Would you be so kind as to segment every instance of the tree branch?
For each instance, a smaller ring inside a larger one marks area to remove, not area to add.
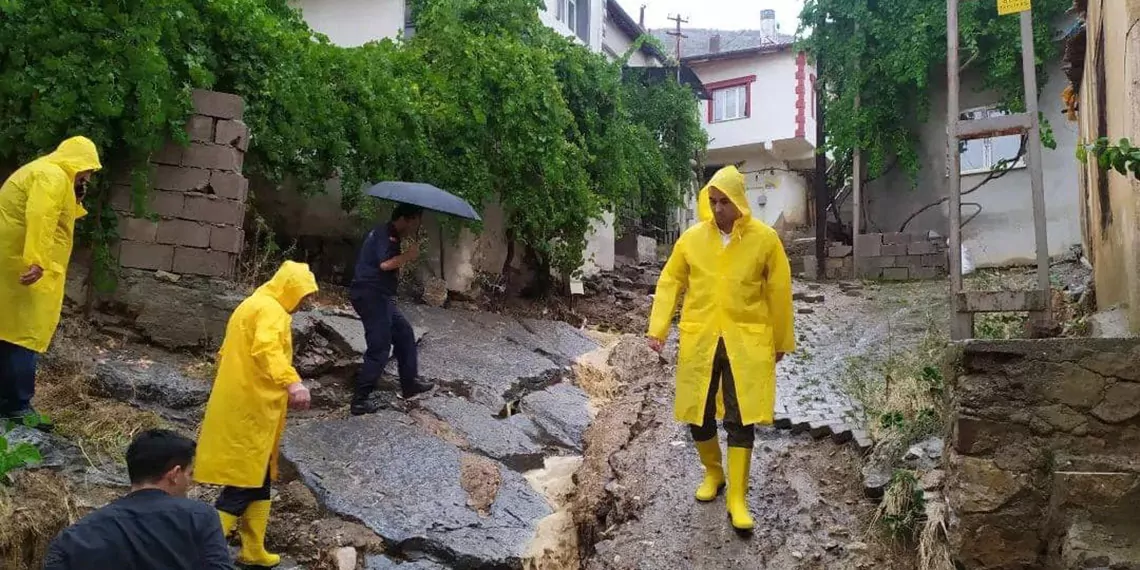
[[[1018,153],[1014,158],[1001,161],[996,169],[992,170],[983,180],[968,190],[960,193],[960,197],[973,193],[991,181],[998,179],[1008,174],[1024,155],[1027,149],[1028,135],[1022,135]],[[910,215],[903,223],[899,229],[899,233],[905,233],[907,226],[917,217],[929,209],[939,206],[949,200],[949,195],[926,205]],[[978,207],[979,211],[962,223],[959,227],[963,227],[980,214],[981,206],[975,203],[968,203]]]

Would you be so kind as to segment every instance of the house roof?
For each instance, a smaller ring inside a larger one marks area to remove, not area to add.
[[[635,41],[642,36],[649,33],[623,9],[617,0],[607,0],[607,10],[611,19],[620,30]],[[668,55],[663,52],[655,45],[649,42],[645,42],[639,50],[647,55],[658,59],[663,63],[669,59]]]
[[[774,38],[769,38],[760,30],[727,30],[696,28],[681,29],[686,37],[682,39],[681,59],[685,60],[710,55],[710,40],[718,34],[721,38],[721,53],[734,53],[739,55],[770,52],[752,51],[761,48],[774,48],[781,45],[784,49],[794,44],[794,36],[777,33]],[[661,41],[670,55],[674,55],[676,42],[675,37],[669,35],[671,29],[659,29],[649,31]]]
[[[794,44],[790,42],[789,43],[775,44],[746,48],[737,50],[716,52],[693,56],[689,56],[682,59],[684,63],[689,64],[732,59],[766,54],[783,52],[792,48]]]

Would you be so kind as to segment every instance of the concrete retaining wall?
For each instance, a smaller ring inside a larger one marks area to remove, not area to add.
[[[191,143],[186,148],[172,142],[152,157],[152,173],[147,208],[157,219],[133,217],[130,187],[124,179],[114,186],[111,205],[120,217],[119,265],[128,269],[161,270],[176,273],[225,278],[232,277],[244,242],[243,226],[249,183],[241,172],[250,137],[249,128],[243,123],[244,103],[240,97],[222,93],[198,90],[193,93],[195,113],[186,124]]]
[[[945,277],[948,273],[948,265],[947,246],[944,238],[930,238],[923,234],[886,233],[888,234],[861,234],[856,241],[855,254],[857,259],[858,277],[866,279],[877,279],[901,281],[935,279]]]
[[[1135,515],[1140,506],[1140,378],[1140,340],[1060,339],[1040,341],[972,342],[963,346],[957,360],[958,375],[952,382],[950,446],[946,494],[951,510],[949,539],[963,568],[974,570],[1105,568],[1131,568],[1140,563],[1140,535]]]

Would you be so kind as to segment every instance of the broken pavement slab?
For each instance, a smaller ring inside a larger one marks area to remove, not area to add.
[[[324,507],[338,515],[360,522],[393,546],[393,552],[402,555],[425,554],[459,567],[517,568],[539,521],[551,513],[549,505],[518,473],[500,467],[501,482],[484,517],[467,505],[471,499],[461,483],[462,450],[420,429],[409,416],[385,410],[375,415],[339,420],[324,420],[289,426],[281,456],[291,463]]]
[[[92,383],[93,390],[100,395],[135,404],[152,404],[175,410],[182,410],[202,406],[208,401],[212,385],[207,381],[187,376],[167,364],[142,360],[108,360],[97,365]]]
[[[522,472],[543,467],[544,449],[519,427],[507,420],[495,418],[496,412],[484,406],[459,398],[436,397],[422,403],[421,407],[429,411],[463,436],[471,450],[500,462],[514,470]]]
[[[377,555],[365,557],[365,570],[449,570],[447,567],[427,559],[414,561],[400,561],[384,556]]]
[[[566,383],[560,383],[540,391],[532,393],[522,399],[520,407],[555,444],[574,451],[581,451],[585,432],[591,421],[588,396],[579,387]]]

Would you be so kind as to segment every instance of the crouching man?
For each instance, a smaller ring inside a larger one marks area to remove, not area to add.
[[[311,398],[293,365],[292,316],[318,288],[314,276],[305,264],[287,261],[270,280],[237,307],[229,321],[220,354],[218,371],[207,407],[199,440],[199,460],[194,479],[201,483],[225,486],[215,505],[223,532],[227,535],[236,527],[241,541],[237,562],[243,566],[274,567],[280,563],[280,556],[267,552],[264,544],[270,511],[270,483],[277,478],[278,447],[285,427],[288,408],[307,409]]]
[[[771,425],[775,411],[776,363],[795,348],[790,265],[777,232],[752,216],[746,197],[744,176],[732,165],[719,171],[698,197],[699,223],[685,232],[677,242],[657,286],[649,327],[650,345],[660,352],[668,335],[680,294],[685,294],[679,326],[680,341],[676,375],[675,418],[689,426],[706,475],[695,496],[701,502],[714,501],[727,484],[717,432],[717,419],[723,420],[728,442],[727,508],[733,528],[748,533],[755,527],[746,500],[756,425]]]
[[[46,556],[44,570],[233,570],[232,560],[215,512],[207,504],[186,498],[192,479],[195,444],[191,440],[166,430],[149,430],[137,436],[127,449],[126,460],[132,487],[130,494],[92,513],[61,533],[51,544]]]

